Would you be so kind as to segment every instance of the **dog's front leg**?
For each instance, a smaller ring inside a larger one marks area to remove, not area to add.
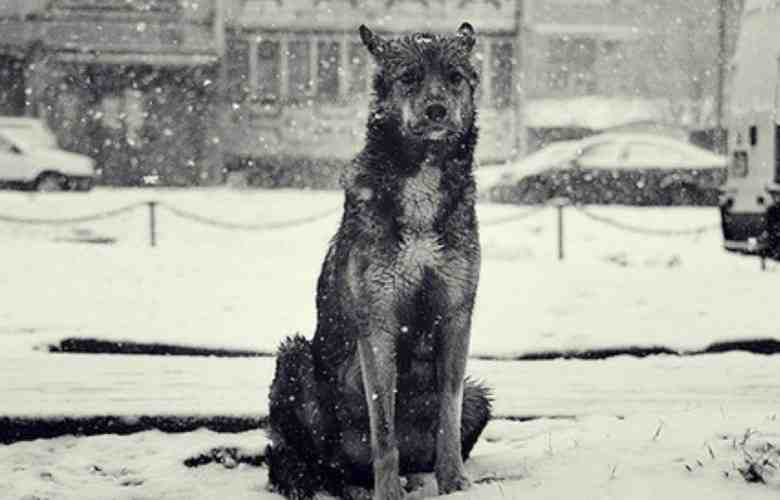
[[[463,387],[470,336],[471,316],[471,307],[450,308],[450,314],[442,320],[437,357],[437,380],[440,392],[439,425],[436,442],[435,474],[440,495],[470,488],[470,482],[465,472],[461,451],[461,420],[463,400]]]
[[[395,396],[397,381],[397,368],[395,356],[396,345],[396,334],[386,325],[380,328],[369,328],[369,335],[358,340],[358,349],[370,420],[370,429],[374,479],[374,500],[401,500],[402,494],[399,473],[399,454],[395,429]]]

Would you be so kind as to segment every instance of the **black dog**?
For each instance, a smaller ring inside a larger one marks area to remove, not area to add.
[[[446,37],[422,33],[387,41],[361,25],[360,36],[379,66],[374,82],[375,99],[368,120],[366,145],[343,178],[346,196],[342,221],[324,262],[317,289],[318,325],[312,344],[300,336],[286,341],[280,348],[270,396],[271,445],[267,451],[270,486],[291,498],[308,498],[321,489],[340,496],[353,486],[374,487],[374,499],[391,500],[402,498],[400,475],[434,471],[440,494],[469,488],[463,464],[490,417],[489,390],[464,378],[470,337],[471,317],[479,275],[480,253],[475,206],[475,184],[472,174],[474,149],[477,138],[475,93],[479,79],[469,60],[475,40],[473,28],[465,22],[454,36]]]

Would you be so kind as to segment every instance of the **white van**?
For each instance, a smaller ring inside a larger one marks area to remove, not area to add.
[[[730,163],[727,181],[721,190],[720,205],[724,246],[727,250],[752,254],[758,254],[780,259],[780,120],[778,104],[780,94],[780,2],[765,0],[746,0],[736,50],[732,65],[729,102],[726,117]]]
[[[16,117],[0,117],[0,185],[45,191],[75,190],[86,191],[92,187],[95,174],[95,163],[93,159],[83,155],[65,151],[59,148],[56,138],[43,122],[37,119]]]

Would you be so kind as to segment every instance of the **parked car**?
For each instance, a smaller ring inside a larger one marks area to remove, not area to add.
[[[726,181],[727,159],[702,148],[670,137],[640,133],[605,133],[580,140],[556,142],[516,162],[496,167],[485,167],[478,175],[479,188],[495,201],[519,203],[543,203],[553,198],[565,197],[575,203],[645,205],[708,205],[717,206],[720,186]]]
[[[59,149],[55,135],[39,120],[30,118],[0,117],[0,184],[10,187],[43,191],[75,190],[84,191],[91,189],[95,175],[95,163],[93,158]]]

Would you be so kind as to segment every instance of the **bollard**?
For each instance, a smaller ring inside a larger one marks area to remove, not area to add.
[[[564,231],[563,204],[558,204],[557,208],[558,214],[558,260],[564,260],[564,238],[563,233]]]
[[[563,197],[557,197],[553,201],[557,209],[557,226],[558,260],[560,261],[564,260],[564,208],[569,202],[567,198]]]
[[[150,247],[156,247],[156,206],[158,202],[154,201],[147,202],[149,209],[149,227]]]

